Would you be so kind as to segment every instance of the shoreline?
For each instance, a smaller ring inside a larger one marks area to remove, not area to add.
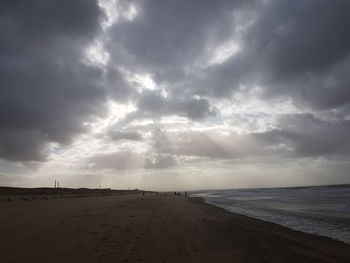
[[[274,225],[277,227],[280,227],[288,229],[289,231],[293,231],[298,233],[301,234],[306,234],[314,237],[315,238],[321,238],[326,239],[330,241],[333,241],[342,243],[342,244],[350,247],[350,244],[345,242],[341,240],[338,240],[334,238],[328,236],[315,234],[306,232],[286,226],[270,221],[261,219],[256,217],[246,215],[233,212],[225,208],[216,205],[212,203],[206,202],[204,198],[199,196],[191,196],[188,198],[196,198],[201,199],[201,203],[202,202],[206,205],[211,206],[215,208],[221,209],[227,212],[236,216],[240,216],[248,218],[250,220],[255,220]]]
[[[284,225],[271,221],[262,219],[257,217],[246,215],[235,212],[233,212],[228,209],[214,204],[206,201],[205,198],[198,196],[193,196],[189,196],[194,198],[197,197],[203,199],[203,201],[206,205],[210,205],[226,211],[233,214],[238,215],[244,216],[249,218],[261,221],[268,223],[274,224],[275,225],[284,227],[290,230],[291,230],[302,233],[308,234],[313,236],[326,238],[332,240],[343,243],[343,244],[348,245],[350,246],[350,243],[345,242],[345,241],[334,238],[333,238],[329,236],[313,233],[308,232],[300,230]]]
[[[207,203],[200,197],[188,197],[148,193],[144,196],[140,194],[132,194],[101,196],[92,196],[88,198],[77,198],[6,202],[0,202],[1,215],[0,220],[0,262],[6,262],[346,262],[350,257],[350,246],[343,242],[326,237],[309,234],[295,230],[273,223],[234,213]]]

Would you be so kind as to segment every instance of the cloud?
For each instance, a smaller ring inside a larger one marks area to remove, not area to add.
[[[100,170],[115,170],[119,171],[131,169],[138,169],[143,167],[144,163],[144,159],[143,155],[138,153],[127,150],[123,151],[118,151],[110,153],[106,153],[96,154],[86,159],[86,164],[90,166],[91,169]]]
[[[37,161],[44,161],[47,155],[48,151],[46,146],[43,142],[47,141],[47,135],[37,131],[25,131],[14,129],[16,130],[2,131],[0,133],[0,157],[7,159],[13,160],[30,161],[34,160]]]
[[[275,128],[263,132],[244,134],[238,134],[234,132],[223,133],[219,130],[205,131],[192,131],[168,132],[157,129],[153,134],[153,148],[155,152],[173,155],[179,157],[188,156],[201,158],[241,160],[255,158],[265,159],[270,158],[275,158],[279,159],[288,158],[324,157],[337,156],[346,156],[350,154],[350,144],[347,139],[350,129],[350,122],[342,120],[323,120],[318,118],[311,114],[289,114],[281,115],[276,121]]]
[[[248,39],[256,39],[256,33],[260,32],[260,43],[265,42],[265,51],[262,55],[268,66],[274,70],[276,76],[283,77],[301,73],[318,71],[326,68],[340,61],[349,54],[350,48],[350,38],[348,34],[345,34],[350,21],[346,11],[350,6],[349,2],[343,1],[337,1],[331,2],[323,0],[319,1],[295,1],[292,3],[289,1],[272,1],[267,10],[261,14],[256,22],[254,29],[250,33]],[[263,31],[265,36],[261,36]]]
[[[40,161],[50,172],[60,165],[65,167],[62,171],[73,174],[71,170],[88,174],[129,171],[161,174],[166,169],[186,172],[186,168],[218,168],[214,164],[234,165],[241,162],[252,166],[272,160],[276,163],[285,161],[299,163],[303,160],[347,159],[350,154],[350,145],[347,138],[350,130],[350,79],[348,71],[350,64],[350,19],[348,12],[350,5],[348,1],[308,0],[228,0],[120,1],[107,3],[101,8],[96,0],[29,0],[21,2],[3,0],[0,4],[0,158],[4,161],[31,163]],[[104,11],[115,16],[107,23]]]
[[[140,94],[136,105],[138,110],[130,114],[127,118],[128,119],[149,118],[153,119],[158,117],[174,115],[186,117],[193,120],[199,120],[210,116],[214,116],[217,114],[217,110],[213,109],[207,99],[195,98],[183,98],[179,96],[175,97],[166,97],[162,96],[159,92],[155,91],[145,91],[141,94]]]
[[[205,44],[199,40],[206,39],[206,35],[212,30],[216,37],[220,39],[225,38],[225,34],[231,30],[227,25],[232,11],[239,6],[244,5],[251,1],[222,1],[215,3],[208,1],[198,1],[170,1],[162,3],[155,1],[120,1],[119,5],[124,12],[131,5],[136,6],[137,13],[132,21],[127,19],[118,21],[110,30],[112,37],[121,36],[119,41],[115,42],[111,41],[109,46],[117,53],[113,54],[125,60],[124,56],[129,55],[128,62],[138,61],[142,64],[132,66],[139,67],[145,67],[149,68],[154,66],[159,69],[159,63],[165,64],[166,67],[177,66],[185,61],[189,61],[202,52]],[[192,13],[191,10],[196,10],[196,13]]]
[[[171,167],[176,165],[177,163],[176,159],[173,155],[165,154],[153,154],[153,155],[145,159],[145,162],[144,167],[147,169],[163,169]]]
[[[258,70],[264,72],[266,80],[266,89],[269,96],[275,94],[292,96],[297,104],[305,103],[309,106],[322,109],[339,107],[350,102],[350,94],[347,88],[348,77],[344,70],[349,67],[350,37],[345,32],[350,29],[350,19],[346,12],[350,7],[350,3],[345,1],[336,1],[332,2],[321,0],[323,1],[292,1],[272,1],[265,11],[260,14],[252,30],[248,33],[246,42],[254,43],[251,52],[255,53],[260,52],[258,61],[261,65]]]
[[[350,120],[325,120],[319,119],[310,114],[297,114],[295,115],[286,115],[279,118],[278,125],[278,130],[271,131],[263,135],[261,139],[269,141],[273,138],[293,148],[296,156],[300,157],[342,155],[350,155],[350,144],[347,138],[350,131]]]
[[[277,97],[292,98],[295,104],[300,107],[312,109],[328,109],[340,107],[350,102],[350,94],[347,85],[349,79],[345,72],[349,65],[350,37],[345,32],[349,30],[350,21],[346,11],[350,8],[350,4],[345,1],[292,1],[276,1],[272,0],[260,5],[259,10],[251,11],[251,16],[247,16],[242,20],[249,24],[242,32],[239,40],[241,49],[238,54],[219,65],[207,69],[193,82],[198,92],[214,96],[227,96],[239,90],[241,86],[250,87],[260,87],[264,96],[261,98],[266,100]]]
[[[262,156],[267,153],[273,154],[273,150],[266,148],[270,145],[252,135],[239,135],[235,133],[223,134],[219,131],[202,131],[166,132],[167,131],[155,130],[153,137],[154,143],[153,145],[154,151],[163,154],[168,154],[180,157],[188,156],[189,157],[205,157],[215,159],[239,159],[260,156]]]
[[[186,97],[195,95],[219,98],[228,97],[240,90],[242,86],[250,88],[258,86],[263,90],[264,99],[279,97],[291,98],[299,107],[319,109],[336,108],[349,103],[350,95],[347,88],[348,76],[345,72],[349,64],[350,38],[347,33],[350,22],[346,11],[350,6],[346,1],[330,2],[326,0],[316,1],[272,1],[222,1],[218,3],[192,1],[159,3],[154,1],[127,2],[135,7],[136,15],[132,20],[121,19],[108,30],[109,38],[106,45],[111,54],[113,62],[135,72],[151,73],[159,84],[163,84],[168,93],[175,98],[182,94]],[[213,65],[209,63],[213,51],[228,43],[239,46],[238,51],[220,63]],[[127,10],[130,6],[122,1],[119,8]],[[196,12],[188,12],[192,7]]]
[[[139,141],[143,140],[142,134],[138,132],[132,131],[124,131],[114,130],[110,130],[108,133],[107,137],[114,141],[125,140],[135,141]]]
[[[93,116],[102,116],[105,111],[105,99],[113,93],[106,80],[116,77],[110,69],[105,75],[100,68],[85,63],[85,50],[97,35],[101,33],[99,20],[101,13],[97,1],[60,0],[46,1],[41,0],[20,2],[14,1],[1,1],[0,6],[0,57],[1,63],[0,72],[1,92],[0,103],[0,158],[17,161],[43,161],[48,154],[47,147],[48,143],[53,142],[64,144],[70,143],[77,134],[85,132],[86,128],[83,123],[93,120]],[[119,84],[119,91],[123,90]]]
[[[193,94],[190,86],[182,85],[187,79],[190,83],[193,77],[188,71],[192,71],[194,64],[201,63],[203,57],[208,57],[213,49],[218,45],[230,39],[235,30],[233,22],[235,14],[241,12],[241,9],[251,7],[257,1],[249,1],[235,0],[214,2],[210,1],[180,1],[163,2],[151,1],[119,1],[119,12],[123,13],[131,6],[135,6],[136,14],[133,19],[119,19],[107,32],[109,37],[105,44],[110,53],[113,63],[136,73],[151,73],[157,83],[161,83],[167,86],[168,91],[172,92],[177,84],[181,90],[172,95],[187,94]]]

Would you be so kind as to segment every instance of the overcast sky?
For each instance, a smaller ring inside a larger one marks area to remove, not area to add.
[[[68,187],[91,187],[138,188],[154,190],[178,190],[350,183],[350,0],[165,0],[120,1],[108,0],[1,0],[0,5],[0,185],[17,186],[52,186],[55,179],[60,180],[60,185]]]

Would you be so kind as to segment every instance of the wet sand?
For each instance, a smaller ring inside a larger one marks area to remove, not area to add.
[[[15,262],[179,262],[345,262],[350,262],[350,246],[334,240],[294,231],[278,225],[231,213],[204,203],[202,199],[169,195],[165,196],[147,193],[144,197],[142,194],[132,194],[105,196],[94,196],[78,198],[66,198],[6,201],[6,199],[0,200],[0,262],[8,263]]]

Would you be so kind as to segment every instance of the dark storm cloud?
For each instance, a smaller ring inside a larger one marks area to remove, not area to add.
[[[142,134],[128,130],[128,122],[144,118],[153,119],[176,115],[200,122],[207,117],[218,117],[218,111],[211,104],[213,97],[229,99],[238,91],[249,91],[250,87],[261,87],[261,99],[266,100],[273,98],[292,99],[295,106],[312,111],[315,115],[286,115],[279,118],[276,125],[278,129],[259,134],[252,131],[251,135],[221,134],[189,131],[181,133],[155,132],[151,146],[154,151],[146,158],[130,152],[108,154],[91,160],[98,168],[125,169],[129,167],[162,168],[176,165],[178,155],[217,158],[244,158],[269,154],[280,154],[300,156],[323,156],[329,154],[349,154],[349,146],[345,143],[349,125],[345,115],[349,113],[350,95],[348,70],[350,66],[350,2],[345,0],[310,0],[306,1],[272,0],[265,1],[253,0],[202,1],[198,0],[151,1],[118,1],[119,12],[128,9],[129,4],[135,4],[137,12],[134,18],[128,20],[120,14],[118,21],[103,33],[100,27],[101,13],[96,1],[62,0],[30,0],[26,1],[0,1],[0,158],[19,161],[44,161],[49,151],[48,142],[70,143],[74,136],[86,130],[84,123],[105,112],[105,101],[109,98],[121,103],[131,100],[137,109],[121,122],[118,129],[106,135],[113,140],[142,140]],[[84,62],[85,49],[96,37],[104,35],[101,39],[110,55],[110,62],[103,70]],[[241,46],[237,54],[220,63],[208,63],[217,47],[233,38]],[[123,74],[129,74],[132,80],[134,74],[149,74],[154,80],[159,90],[136,92]],[[337,110],[338,119],[322,119],[315,117],[318,111]],[[130,166],[124,164],[134,158]]]
[[[350,37],[348,33],[350,19],[348,15],[350,4],[348,1],[340,0],[333,1],[321,0],[301,1],[273,0],[268,2],[265,8],[259,10],[254,25],[250,28],[245,37],[245,44],[248,44],[249,48],[256,49],[263,51],[257,59],[263,61],[267,67],[273,69],[276,75],[283,77],[296,74],[307,71],[316,71],[326,68],[342,59],[349,53],[350,47]]]
[[[126,116],[126,121],[131,121],[136,119],[149,118],[149,119],[158,118],[164,116],[169,116],[174,115],[183,116],[193,120],[200,120],[210,116],[215,116],[218,114],[217,110],[211,107],[209,102],[207,99],[199,98],[182,98],[181,96],[171,97],[165,97],[161,95],[158,91],[143,91],[139,96],[136,103],[137,111],[130,114]]]
[[[310,106],[318,108],[332,108],[341,106],[350,102],[350,95],[348,85],[349,78],[345,71],[349,68],[350,36],[347,32],[350,30],[350,18],[348,14],[350,7],[350,2],[341,0],[333,1],[320,0],[322,1],[274,1],[270,8],[259,17],[254,28],[249,34],[246,41],[258,43],[256,49],[260,50],[262,67],[267,68],[268,81],[273,87],[267,94],[276,93],[293,96],[296,101],[300,100],[310,104]],[[258,32],[263,32],[259,37]]]
[[[116,73],[109,69],[105,76],[100,69],[83,63],[85,49],[100,31],[100,10],[95,0],[80,1],[76,0],[30,0],[26,1],[1,1],[0,6],[0,94],[0,158],[21,161],[35,160],[40,161],[45,160],[47,153],[47,142],[69,143],[75,135],[85,130],[82,122],[91,120],[93,116],[102,114],[107,93],[113,93],[107,87]],[[120,91],[118,97],[124,96],[125,91],[118,85]]]
[[[264,99],[278,96],[293,98],[295,105],[318,109],[337,108],[350,102],[350,95],[348,86],[349,78],[346,73],[349,67],[350,35],[346,32],[350,31],[350,18],[348,14],[350,7],[350,2],[341,0],[333,1],[322,0],[300,1],[268,1],[246,19],[254,21],[242,34],[241,41],[241,50],[237,55],[220,65],[208,68],[201,74],[205,76],[195,85],[198,92],[219,96],[227,96],[241,85],[259,86],[263,88]]]
[[[1,12],[1,18],[3,29],[7,29],[8,36],[15,36],[18,38],[22,36],[29,41],[52,41],[59,40],[61,37],[66,38],[70,37],[75,38],[88,38],[92,37],[99,26],[97,22],[99,11],[96,1],[90,0],[84,1],[84,4],[77,0],[67,1],[47,1],[41,0],[19,1],[4,0],[0,2]],[[13,38],[13,44],[20,44]],[[9,29],[16,29],[19,31],[9,31]],[[6,46],[9,42],[1,43]],[[20,31],[21,35],[17,35]]]
[[[107,45],[114,61],[136,72],[151,72],[157,81],[173,84],[186,76],[185,67],[191,66],[195,59],[201,56],[205,50],[220,42],[225,40],[230,37],[233,31],[232,22],[234,12],[243,6],[247,6],[254,1],[228,0],[230,1],[198,1],[200,0],[188,1],[184,0],[176,1],[170,1],[121,1],[120,5],[126,10],[129,3],[133,3],[137,8],[137,16],[132,20],[120,20],[109,30],[110,40]],[[183,87],[183,92],[186,88],[187,87]]]
[[[104,86],[107,90],[109,97],[114,100],[121,103],[124,103],[128,101],[129,97],[136,96],[136,90],[128,83],[123,74],[120,70],[111,66],[108,66],[103,76],[103,82]]]
[[[143,139],[142,134],[138,132],[134,131],[114,130],[110,130],[109,132],[108,130],[107,137],[110,139],[114,141],[123,140],[138,141],[142,141]]]
[[[189,99],[205,97],[227,98],[239,91],[241,86],[262,88],[262,99],[268,100],[272,98],[291,98],[297,107],[314,110],[339,108],[350,103],[349,75],[347,72],[350,65],[350,34],[349,2],[340,0],[335,1],[319,0],[301,1],[269,1],[164,1],[120,2],[125,9],[132,2],[137,8],[137,14],[133,20],[122,19],[109,29],[110,40],[107,45],[114,63],[121,65],[132,71],[150,73],[158,83],[166,88],[169,98],[165,98],[155,92],[144,92],[137,100],[138,111],[130,115],[128,120],[144,117],[148,118],[166,115],[178,115],[198,120],[214,113],[208,99]],[[222,43],[235,38],[241,45],[238,53],[221,64],[207,65],[193,65],[194,61],[205,61],[204,57],[208,56],[208,50],[213,50]]]
[[[47,135],[39,131],[30,131],[15,129],[10,129],[7,131],[0,131],[0,157],[5,159],[26,161],[39,160],[44,160],[48,154],[48,150],[45,145],[48,140]],[[3,129],[2,126],[0,129]]]
[[[166,1],[162,2],[150,1],[135,2],[138,12],[133,20],[121,20],[110,29],[111,40],[107,45],[114,59],[128,68],[142,72],[151,72],[156,80],[167,84],[170,92],[213,96],[217,97],[228,96],[242,85],[257,85],[264,88],[265,99],[277,96],[292,97],[296,104],[319,109],[334,108],[349,103],[350,95],[348,85],[349,80],[346,71],[349,67],[350,35],[349,1],[341,0],[331,1],[325,0],[295,1],[281,0],[269,1]],[[203,69],[191,69],[193,61],[206,55],[207,50],[214,49],[220,43],[236,37],[240,43],[240,52],[222,64],[209,66]]]
[[[338,119],[334,120],[323,120],[317,118],[311,114],[295,114],[291,115],[285,115],[280,117],[278,123],[278,129],[259,135],[260,139],[273,144],[284,144],[293,149],[296,156],[300,157],[321,156],[342,155],[346,155],[350,154],[350,143],[348,139],[348,134],[350,134],[350,121]]]

